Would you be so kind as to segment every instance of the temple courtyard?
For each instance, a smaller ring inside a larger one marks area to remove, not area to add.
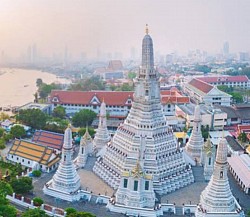
[[[110,217],[115,216],[117,217],[124,216],[124,214],[112,213],[106,209],[105,205],[99,205],[94,202],[99,194],[110,196],[114,193],[114,190],[105,183],[97,176],[92,172],[92,169],[95,161],[95,157],[90,157],[84,169],[78,169],[78,173],[81,179],[81,188],[88,191],[92,191],[92,197],[90,202],[83,202],[81,201],[72,203],[55,198],[45,195],[42,190],[45,183],[49,181],[53,176],[55,172],[49,173],[43,173],[41,177],[33,179],[34,187],[33,194],[28,196],[33,197],[37,196],[44,199],[45,203],[58,207],[62,208],[73,207],[81,211],[87,211],[93,213],[98,217]],[[183,203],[188,204],[198,204],[201,192],[203,191],[207,184],[202,176],[203,172],[203,167],[194,167],[193,169],[196,182],[188,186],[169,194],[165,195],[161,198],[160,197],[161,203],[174,203],[180,207]],[[229,180],[232,191],[235,197],[239,202],[243,209],[246,209],[250,207],[250,196],[243,193],[231,175],[229,173]],[[163,216],[168,216],[167,214]]]

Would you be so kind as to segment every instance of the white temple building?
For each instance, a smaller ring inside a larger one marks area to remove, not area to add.
[[[210,139],[210,137],[208,137],[208,138],[204,145],[202,149],[202,153],[201,162],[204,168],[204,177],[206,181],[209,181],[213,173],[214,164],[215,160],[216,149],[215,147],[212,143]]]
[[[197,207],[196,212],[196,217],[235,217],[244,216],[244,213],[234,196],[233,196],[229,185],[227,173],[228,166],[227,157],[227,142],[225,138],[221,138],[221,139],[217,149],[217,154],[214,166],[214,169],[212,177],[204,191],[201,193],[200,202]]]
[[[86,128],[86,132],[85,133],[82,137],[80,141],[80,146],[78,155],[76,161],[76,165],[81,168],[83,168],[85,166],[88,156],[92,154],[93,152],[93,140],[89,133],[88,128]]]
[[[101,149],[105,148],[105,147],[110,140],[110,136],[107,128],[107,124],[106,109],[106,105],[104,101],[104,99],[102,103],[101,103],[99,119],[99,123],[98,128],[95,135],[93,142],[94,148],[95,153],[99,152]]]
[[[198,105],[196,105],[194,114],[194,118],[193,129],[189,140],[185,147],[188,154],[198,163],[200,163],[201,157],[202,148],[204,144],[204,140],[202,136],[201,129],[201,125],[202,119],[201,121],[200,106]]]
[[[60,163],[58,168],[55,174],[51,180],[47,183],[45,185],[43,189],[44,193],[48,195],[52,196],[66,200],[72,201],[73,200],[72,195],[76,193],[80,188],[80,179],[79,175],[78,175],[74,164],[72,158],[73,151],[72,142],[72,132],[70,126],[65,130],[64,137],[64,142],[62,150],[62,155]]]
[[[167,124],[163,111],[161,103],[159,75],[154,66],[153,42],[147,30],[142,43],[142,63],[137,74],[137,76],[134,80],[135,90],[131,109],[124,123],[119,126],[112,140],[108,144],[104,155],[98,158],[93,169],[96,174],[108,184],[115,189],[119,188],[120,181],[123,173],[132,171],[136,166],[138,158],[138,152],[142,153],[142,161],[143,169],[146,175],[152,175],[153,187],[156,192],[160,194],[165,194],[174,191],[187,185],[195,181],[190,166],[186,165],[183,155],[183,151],[179,147],[176,139],[171,128]]]

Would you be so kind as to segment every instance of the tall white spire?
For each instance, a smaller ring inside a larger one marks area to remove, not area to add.
[[[237,214],[240,208],[233,195],[230,188],[228,180],[227,171],[228,167],[227,158],[227,153],[228,151],[227,146],[227,142],[225,138],[221,138],[217,150],[217,154],[215,162],[213,174],[210,181],[205,189],[201,194],[199,207],[197,207],[196,214],[197,217],[209,216],[225,216],[223,214],[224,212],[226,217],[228,212],[228,216],[241,216],[239,215],[230,215],[230,212],[233,212]],[[208,214],[211,213],[211,215]]]
[[[73,163],[72,156],[73,152],[72,141],[72,133],[71,128],[69,125],[68,127],[65,131],[64,136],[64,142],[62,150],[62,157],[58,168],[55,174],[52,179],[52,188],[59,191],[66,192],[71,193],[69,192],[74,192],[80,188],[80,178],[76,171],[75,165]]]
[[[186,150],[191,157],[198,162],[200,162],[201,158],[201,154],[203,145],[204,144],[204,140],[202,136],[201,129],[201,125],[202,119],[201,121],[200,106],[198,105],[196,105],[194,113],[194,117],[193,128],[190,138],[186,146]]]
[[[110,140],[109,131],[108,133],[107,124],[106,109],[106,105],[103,99],[103,103],[102,101],[100,108],[99,123],[98,128],[95,135],[93,143],[94,145],[95,152],[101,151],[100,150],[104,147],[105,147]]]
[[[108,145],[104,155],[96,161],[93,171],[116,190],[119,186],[121,178],[124,171],[130,171],[136,166],[139,152],[144,157],[140,160],[146,175],[153,175],[152,179],[155,191],[160,194],[165,194],[185,186],[193,182],[192,170],[185,164],[182,150],[177,148],[177,142],[170,127],[168,126],[162,110],[160,91],[159,75],[154,66],[153,46],[153,42],[147,30],[142,42],[142,63],[136,78],[134,80],[135,90],[131,109],[124,123],[119,126],[112,140]]]

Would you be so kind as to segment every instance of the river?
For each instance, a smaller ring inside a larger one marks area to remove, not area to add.
[[[63,84],[64,83],[70,83],[70,81],[66,79],[60,78],[53,74],[36,70],[9,68],[0,68],[0,107],[9,107],[20,106],[25,104],[29,102],[34,102],[34,95],[37,90],[36,83],[37,78],[41,78],[43,82],[49,84],[54,82]]]

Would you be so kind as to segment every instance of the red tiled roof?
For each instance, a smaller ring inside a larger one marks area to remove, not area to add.
[[[49,147],[55,149],[61,150],[63,145],[64,137],[64,136],[65,135],[52,132],[40,130],[37,130],[34,134],[32,140],[34,142],[41,145]]]
[[[204,93],[207,93],[213,89],[213,86],[205,82],[195,78],[193,79],[189,82],[189,85],[191,85]]]
[[[97,97],[100,103],[104,98],[105,104],[109,106],[120,105],[125,105],[128,99],[134,100],[133,99],[133,92],[129,91],[74,91],[68,91],[52,90],[50,98],[51,102],[53,102],[53,98],[55,97],[59,100],[58,104],[72,104],[85,105],[89,105],[91,104],[91,100],[95,97]],[[181,91],[180,93],[177,88],[172,88],[174,89],[161,91],[162,101],[163,105],[166,102],[174,103],[189,103],[189,97],[181,95]],[[131,105],[130,103],[127,105]]]
[[[249,80],[247,76],[245,75],[241,76],[226,76],[210,77],[198,77],[197,79],[201,80],[205,82],[209,83],[224,82],[222,81],[227,82],[248,82]]]
[[[241,132],[250,132],[250,125],[238,125],[238,130]]]

